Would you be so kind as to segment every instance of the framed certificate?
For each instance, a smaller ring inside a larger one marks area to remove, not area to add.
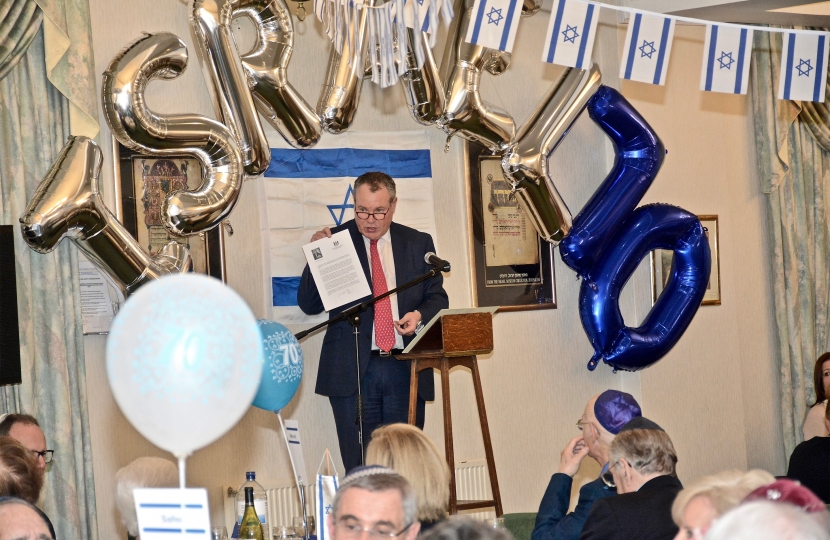
[[[485,147],[468,141],[465,145],[465,151],[472,279],[474,290],[473,299],[475,306],[498,306],[500,311],[556,308],[553,256],[554,250],[552,245],[540,239],[530,220],[511,193],[512,189],[502,174],[501,156],[491,155]]]
[[[164,227],[161,212],[161,203],[169,193],[180,190],[197,188],[203,182],[200,161],[188,155],[157,157],[139,153],[129,149],[119,143],[113,137],[113,152],[115,157],[115,183],[119,191],[117,198],[119,203],[118,218],[128,230],[151,255],[156,255],[165,244],[172,240],[187,246],[192,256],[195,272],[206,274],[227,282],[224,257],[224,237],[221,225],[209,231],[186,237],[174,235]]]

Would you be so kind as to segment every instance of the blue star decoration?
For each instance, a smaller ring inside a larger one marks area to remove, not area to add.
[[[575,44],[575,39],[581,35],[577,31],[576,26],[571,26],[566,24],[566,30],[562,32],[564,40],[563,42],[570,42]]]
[[[351,185],[349,185],[343,203],[339,205],[327,205],[328,208],[335,222],[336,226],[340,226],[342,224],[346,208],[347,209],[354,209],[354,204],[349,202],[353,194],[353,189]],[[335,214],[335,210],[339,210],[339,216]]]
[[[717,58],[720,65],[719,68],[721,69],[726,68],[727,70],[731,70],[731,65],[735,62],[732,56],[732,52],[727,53],[723,50],[721,56]]]
[[[502,13],[502,9],[497,9],[493,7],[487,14],[488,18],[488,24],[494,24],[498,27],[500,22],[503,18]]]
[[[332,507],[331,505],[327,505],[325,508],[325,514],[330,514],[332,511]]]
[[[644,40],[642,46],[638,48],[641,52],[641,58],[644,57],[652,58],[652,55],[656,50],[654,46],[654,41],[650,42]]]
[[[802,59],[799,59],[799,63],[796,67],[798,72],[798,76],[808,76],[809,78],[810,72],[814,68],[811,64],[810,58],[806,60]]]

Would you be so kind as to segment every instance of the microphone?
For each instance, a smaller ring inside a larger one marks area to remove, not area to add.
[[[424,257],[425,262],[440,269],[443,272],[448,272],[451,270],[451,266],[449,262],[440,258],[433,252],[427,252]]]

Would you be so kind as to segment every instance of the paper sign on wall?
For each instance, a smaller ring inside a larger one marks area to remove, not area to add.
[[[145,540],[173,540],[183,538],[190,540],[210,540],[211,525],[209,517],[207,491],[202,488],[179,489],[175,488],[134,488],[134,496],[140,539]]]

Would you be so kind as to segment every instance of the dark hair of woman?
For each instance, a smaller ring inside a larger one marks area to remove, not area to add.
[[[37,503],[43,483],[43,472],[33,454],[15,439],[7,436],[0,436],[0,496],[20,498],[32,504]]]
[[[827,399],[825,392],[823,381],[823,366],[824,362],[830,360],[830,352],[824,352],[816,361],[814,368],[814,384],[816,395],[816,401],[813,406],[823,402]]]

